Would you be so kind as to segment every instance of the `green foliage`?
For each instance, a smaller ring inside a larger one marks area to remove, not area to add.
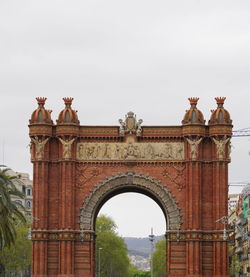
[[[32,245],[31,240],[28,239],[29,225],[19,225],[16,229],[16,237],[15,244],[13,244],[9,247],[4,247],[0,252],[0,276],[6,276],[4,277],[12,276],[16,276],[21,273],[27,272],[30,268],[31,264],[32,249]]]
[[[22,223],[26,222],[25,218],[22,212],[25,208],[23,206],[15,202],[11,200],[11,196],[17,196],[23,199],[23,194],[19,191],[18,191],[12,181],[18,177],[14,176],[9,176],[7,173],[9,169],[0,170],[0,250],[6,246],[10,246],[15,240],[16,234],[16,230],[15,230],[17,223],[23,222]]]
[[[123,239],[117,235],[116,230],[116,225],[112,219],[106,216],[102,216],[98,217],[96,223],[96,232],[97,236],[96,243],[96,257],[97,273],[99,269],[99,256],[100,258],[100,267],[101,271],[100,277],[129,277],[129,265],[128,252],[127,247]]]
[[[153,277],[165,277],[166,275],[166,240],[161,240],[157,242],[155,246],[155,250],[153,254]]]
[[[117,226],[113,220],[109,217],[102,215],[97,218],[96,227],[96,233],[99,234],[103,232],[110,232],[115,233],[116,231]]]
[[[131,265],[129,269],[129,276],[132,277],[150,277],[151,275],[151,273],[146,271],[138,270],[135,266]]]
[[[229,267],[230,265],[230,276],[238,276],[241,270],[241,268],[239,260],[238,255],[234,253],[234,247],[230,246],[229,249],[230,263]]]

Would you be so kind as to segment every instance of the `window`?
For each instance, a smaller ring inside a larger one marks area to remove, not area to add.
[[[31,209],[31,201],[28,200],[28,202],[27,200],[25,205],[27,209]]]
[[[32,194],[31,193],[31,189],[29,188],[26,189],[26,194],[27,196],[31,196]]]
[[[193,109],[192,113],[192,117],[191,122],[196,122],[197,118],[196,120],[196,113]]]
[[[41,121],[39,122],[43,121],[42,111],[40,110],[38,113],[38,121]]]
[[[66,111],[65,121],[68,122],[70,122],[70,116],[69,111]]]
[[[222,111],[219,111],[219,119],[218,117],[220,123],[221,122],[223,121],[223,116]]]

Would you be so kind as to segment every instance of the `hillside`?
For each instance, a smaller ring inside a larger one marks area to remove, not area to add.
[[[148,237],[144,238],[125,237],[124,239],[129,251],[129,253],[136,255],[142,256],[146,257],[150,255],[151,248],[151,244]],[[155,239],[154,243],[162,239],[164,239],[164,236],[156,236]]]

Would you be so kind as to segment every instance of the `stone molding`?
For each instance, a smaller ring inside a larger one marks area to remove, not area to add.
[[[133,191],[134,190],[144,193],[153,199],[158,203],[162,210],[165,216],[167,225],[166,228],[168,230],[179,230],[182,223],[180,209],[177,202],[171,192],[158,181],[145,175],[130,171],[124,173],[118,174],[108,178],[96,185],[92,191],[88,195],[84,202],[80,212],[80,228],[81,232],[89,232],[89,230],[94,230],[94,222],[97,214],[101,206],[110,196],[125,190],[129,191],[129,190]]]
[[[226,242],[223,238],[223,230],[221,231],[213,231],[193,230],[178,230],[176,231],[167,231],[165,235],[167,241],[219,241]]]

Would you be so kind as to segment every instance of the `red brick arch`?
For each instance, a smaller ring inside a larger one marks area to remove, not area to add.
[[[162,210],[165,216],[166,220],[166,230],[180,230],[181,222],[180,207],[179,209],[178,204],[171,193],[167,190],[166,186],[162,186],[160,182],[156,180],[145,175],[130,171],[124,173],[118,174],[108,178],[96,185],[94,190],[88,195],[86,200],[85,200],[81,209],[80,222],[80,227],[81,231],[94,231],[95,227],[95,219],[102,205],[109,199],[115,195],[124,192],[131,192],[136,191],[145,194],[154,200],[158,203]]]
[[[209,122],[206,126],[202,113],[196,107],[199,98],[190,98],[191,108],[186,112],[181,126],[141,126],[142,120],[138,120],[132,111],[127,114],[124,121],[119,119],[120,126],[80,126],[77,114],[71,107],[72,98],[64,98],[66,108],[60,113],[55,125],[51,119],[51,111],[44,108],[46,98],[37,98],[39,107],[32,114],[29,127],[31,142],[31,158],[34,173],[33,184],[33,217],[39,219],[33,222],[32,233],[33,252],[32,277],[95,277],[95,220],[100,208],[109,198],[123,192],[133,191],[143,193],[156,201],[166,217],[167,277],[202,277],[225,277],[229,275],[228,266],[228,242],[223,239],[223,225],[217,220],[228,213],[228,164],[230,160],[230,138],[232,134],[232,124],[229,113],[223,108],[224,98],[216,98],[218,106],[212,114]],[[217,115],[222,111],[223,117]]]

